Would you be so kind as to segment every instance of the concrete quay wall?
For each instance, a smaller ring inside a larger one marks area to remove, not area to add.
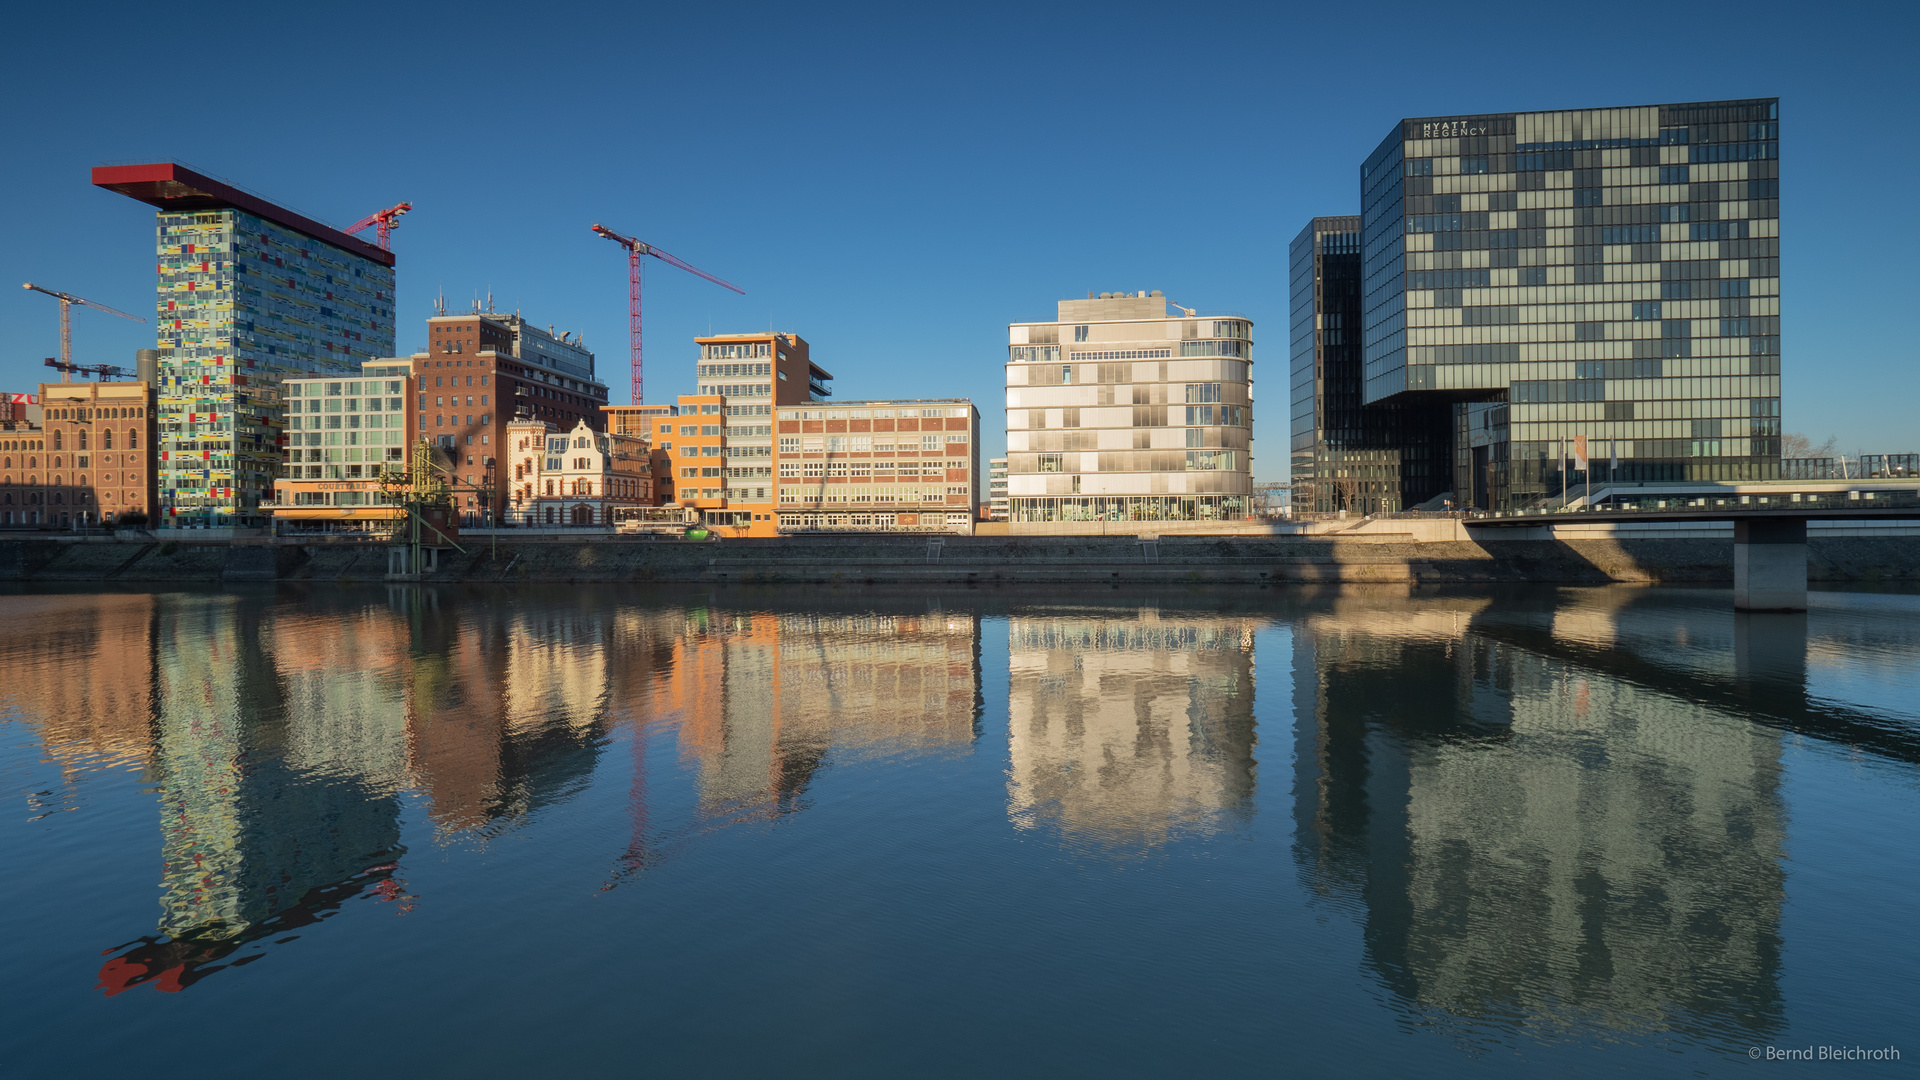
[[[495,550],[484,538],[469,538],[466,552],[447,550],[424,580],[455,582],[837,583],[1038,584],[1240,583],[1669,582],[1729,583],[1734,579],[1733,544],[1728,538],[1418,540],[1407,534],[1371,533],[1351,536],[1163,537],[1147,544],[1133,537],[974,537],[907,535],[817,536],[704,543],[606,538],[501,541]],[[212,543],[0,538],[0,581],[168,583],[260,581],[377,582],[387,578],[387,549],[377,545],[245,541]],[[1920,536],[1809,537],[1810,582],[1920,582]]]

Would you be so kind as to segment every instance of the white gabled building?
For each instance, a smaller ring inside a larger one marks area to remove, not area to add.
[[[652,506],[652,471],[649,439],[594,431],[582,420],[566,433],[550,422],[520,418],[508,423],[509,521],[528,526],[612,526],[616,508]]]

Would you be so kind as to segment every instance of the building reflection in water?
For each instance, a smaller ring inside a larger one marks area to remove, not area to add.
[[[946,752],[970,749],[977,735],[980,704],[978,616],[909,602],[905,611],[868,608],[844,611],[728,611],[703,607],[685,610],[659,670],[636,693],[639,714],[673,722],[682,758],[695,766],[701,813],[707,816],[765,818],[793,810],[831,748],[844,753]]]
[[[1253,617],[1211,618],[1145,608],[1135,612],[1021,610],[1009,621],[1009,814],[1020,828],[1051,827],[1072,838],[1104,845],[1154,844],[1181,833],[1239,826],[1250,817],[1255,776],[1253,702]]]
[[[1840,740],[1920,761],[1899,734],[1806,694],[1807,637],[1860,644],[1858,622],[1814,612],[1796,621],[1754,621],[1676,592],[1614,589],[1410,598],[1360,590],[1295,591],[1221,601],[1233,612],[1019,605],[1008,616],[1008,813],[1015,827],[1049,832],[1063,843],[1120,852],[1247,826],[1256,806],[1255,631],[1290,628],[1293,701],[1266,707],[1294,724],[1293,849],[1299,875],[1320,902],[1350,912],[1362,930],[1368,970],[1408,1014],[1485,1045],[1519,1034],[1746,1039],[1779,1030],[1783,836],[1780,730]],[[605,850],[616,881],[649,868],[710,828],[788,818],[828,763],[863,757],[970,753],[978,743],[982,709],[979,613],[922,599],[834,601],[787,593],[763,603],[614,598],[591,590],[439,592],[411,587],[332,594],[17,596],[0,640],[5,699],[66,782],[36,796],[39,814],[57,814],[99,769],[139,769],[157,798],[160,912],[109,955],[98,976],[107,994],[148,983],[175,990],[247,961],[358,898],[408,910],[404,843],[484,844],[599,781],[629,787],[626,851]],[[1912,654],[1905,640],[1864,642],[1888,657]],[[687,779],[649,791],[647,780],[677,766]],[[406,831],[405,807],[423,806],[427,820]],[[1269,807],[1287,797],[1269,780]]]
[[[1493,1044],[1521,1031],[1544,1037],[1689,1036],[1746,1043],[1781,1026],[1780,921],[1785,895],[1780,735],[1723,710],[1691,703],[1686,677],[1651,683],[1609,676],[1487,630],[1544,620],[1576,641],[1620,644],[1637,617],[1631,591],[1599,591],[1516,605],[1485,599],[1434,599],[1410,611],[1403,600],[1332,597],[1295,626],[1296,855],[1312,889],[1362,920],[1368,966],[1408,1009],[1469,1041]],[[1694,625],[1669,622],[1668,632],[1712,640],[1732,615],[1690,608]]]
[[[402,799],[417,793],[440,844],[481,843],[593,783],[615,726],[634,726],[632,764],[601,780],[632,785],[633,836],[620,870],[628,873],[655,862],[664,843],[719,823],[791,813],[830,754],[967,752],[977,739],[980,710],[978,618],[916,600],[849,605],[848,610],[730,611],[707,605],[618,604],[572,590],[526,602],[488,591],[450,596],[414,587],[308,596],[154,594],[12,598],[13,628],[0,628],[7,700],[68,782],[35,797],[45,813],[57,812],[93,770],[137,768],[160,804],[160,914],[153,931],[110,950],[98,981],[109,996],[145,983],[176,991],[216,971],[259,959],[270,944],[364,896],[409,911],[414,900],[402,878]],[[650,827],[643,728],[668,726],[696,780],[697,806],[669,809],[673,830]]]

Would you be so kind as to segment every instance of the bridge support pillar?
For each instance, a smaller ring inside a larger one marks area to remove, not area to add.
[[[1783,519],[1736,519],[1734,551],[1734,607],[1743,611],[1805,611],[1807,606],[1806,520],[1802,518]]]

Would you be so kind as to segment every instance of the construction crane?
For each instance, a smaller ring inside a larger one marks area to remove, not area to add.
[[[29,282],[23,284],[23,288],[55,297],[60,303],[60,364],[71,365],[70,322],[70,308],[75,305],[91,308],[144,324],[146,320],[99,303],[65,293],[48,289]]]
[[[744,290],[703,271],[652,245],[624,236],[596,223],[592,227],[592,231],[623,246],[628,252],[630,284],[630,371],[632,404],[643,404],[642,292],[642,255],[649,255],[744,296]]]
[[[390,234],[397,225],[398,219],[412,209],[411,204],[404,202],[393,207],[377,212],[342,230],[346,234],[351,235],[362,231],[371,226],[376,227],[377,246],[382,250],[390,250]]]
[[[62,371],[63,375],[62,382],[69,382],[71,374],[95,375],[98,381],[108,381],[116,377],[132,378],[134,373],[119,367],[105,364],[88,366],[77,365],[61,361],[54,358],[45,358],[44,365]]]

